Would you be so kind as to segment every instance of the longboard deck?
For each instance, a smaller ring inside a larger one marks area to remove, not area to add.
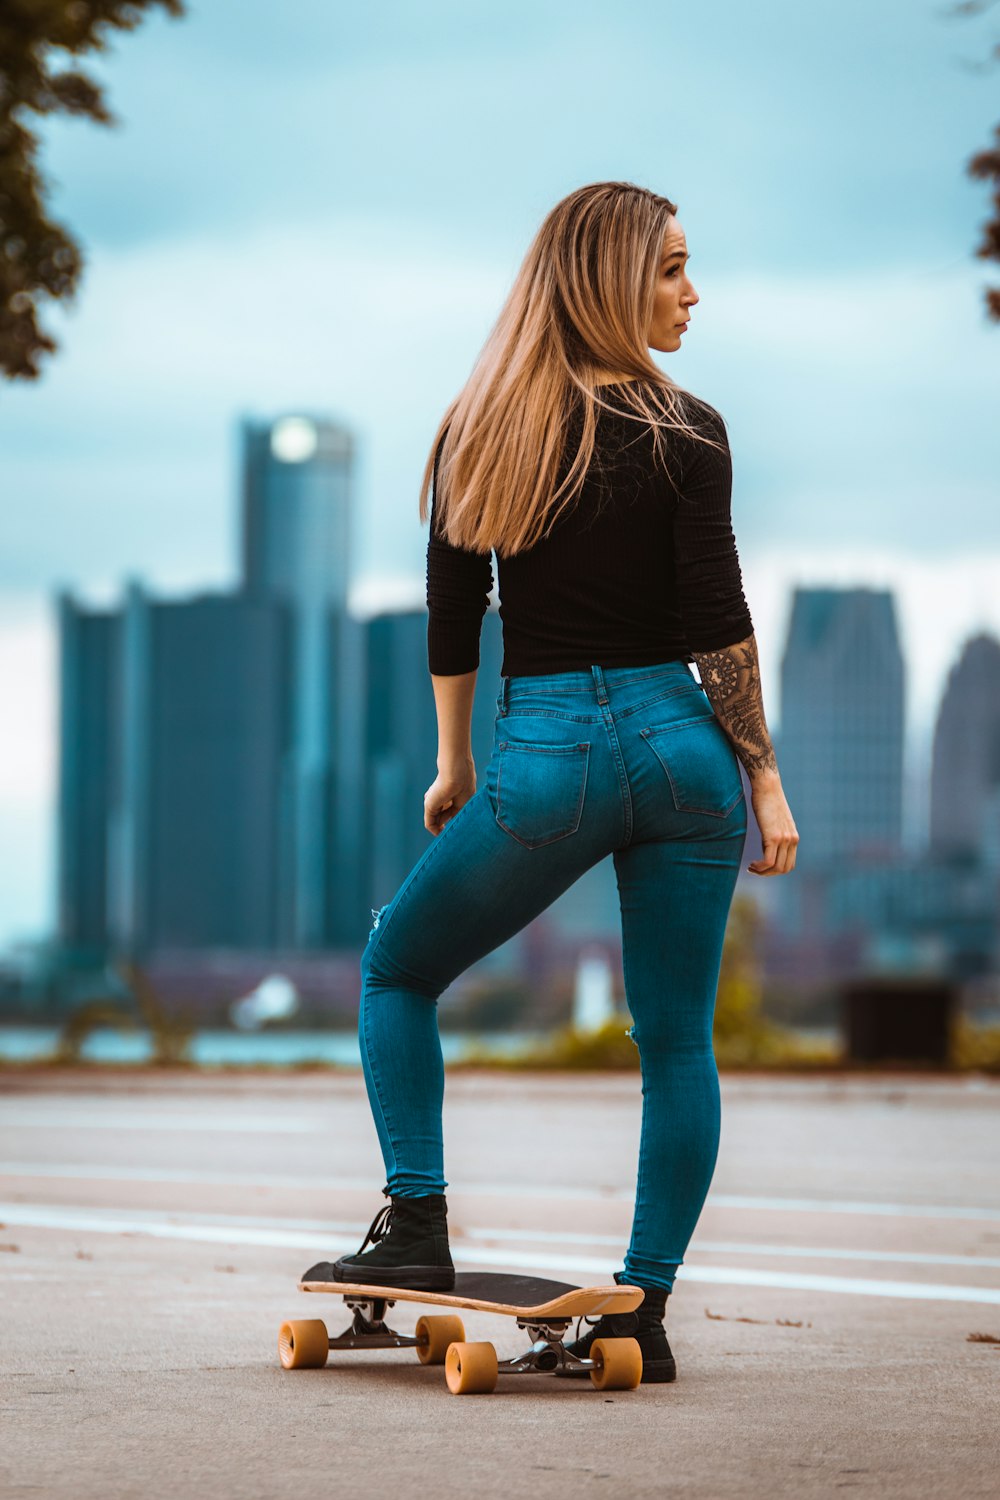
[[[450,1292],[438,1292],[388,1286],[313,1280],[298,1282],[299,1289],[306,1292],[361,1296],[477,1310],[523,1317],[533,1316],[568,1317],[633,1311],[641,1304],[644,1294],[642,1288],[616,1284],[584,1288],[545,1278],[491,1272],[459,1273]]]

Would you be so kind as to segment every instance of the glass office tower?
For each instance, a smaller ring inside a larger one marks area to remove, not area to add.
[[[903,812],[904,720],[904,667],[891,592],[869,588],[828,589],[796,587],[781,671],[780,768],[784,787],[801,839],[795,868],[834,866],[851,857],[894,858],[901,852]]]
[[[326,942],[334,807],[333,749],[330,735],[332,686],[339,674],[331,670],[336,633],[330,619],[346,617],[350,571],[350,525],[353,443],[349,430],[331,420],[298,413],[266,421],[245,419],[242,424],[242,526],[243,588],[251,598],[279,600],[290,608],[292,630],[291,741],[281,780],[281,850],[279,872],[282,943],[297,948],[321,946]]]
[[[1000,641],[985,631],[965,641],[959,659],[949,671],[934,729],[930,807],[930,847],[937,857],[959,856],[999,865],[997,841],[1000,834]]]
[[[99,962],[106,954],[108,937],[109,821],[117,727],[117,676],[120,648],[121,621],[119,611],[91,609],[76,601],[69,590],[58,590],[56,605],[59,642],[59,750],[57,840],[58,928],[64,946]]]

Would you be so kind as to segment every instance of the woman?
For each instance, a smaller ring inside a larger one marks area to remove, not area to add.
[[[363,958],[359,1031],[365,1080],[388,1175],[383,1206],[358,1252],[314,1267],[302,1278],[447,1290],[455,1277],[448,1244],[441,1122],[444,1080],[435,1001],[457,976],[524,927],[599,860],[613,856],[621,902],[625,987],[641,1064],[643,1100],[636,1203],[630,1243],[616,1280],[644,1288],[639,1312],[601,1320],[570,1349],[585,1356],[596,1337],[634,1334],[643,1350],[645,1381],[675,1379],[676,1367],[663,1326],[665,1304],[710,1187],[720,1139],[720,1094],[711,1037],[723,939],[748,827],[739,761],[747,770],[763,853],[747,867],[758,876],[788,874],[794,867],[798,834],[783,793],[763,710],[757,652],[731,525],[731,458],[721,415],[666,376],[648,353],[677,351],[698,297],[688,275],[686,240],[672,201],[628,182],[585,185],[558,203],[539,229],[472,375],[444,415],[422,480],[420,516],[433,480],[427,563],[428,655],[439,724],[438,776],[425,795],[425,827],[436,836],[389,903],[376,912]],[[504,652],[493,749],[484,787],[478,791],[469,735],[482,623],[493,582],[490,551],[497,553]]]

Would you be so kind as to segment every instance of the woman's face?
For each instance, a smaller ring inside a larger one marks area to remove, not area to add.
[[[654,303],[653,318],[648,339],[650,347],[663,352],[673,351],[680,347],[684,324],[690,316],[690,310],[699,298],[687,274],[687,248],[684,233],[677,219],[672,217],[664,238]]]

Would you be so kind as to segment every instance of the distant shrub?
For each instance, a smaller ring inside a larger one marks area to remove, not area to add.
[[[989,1074],[1000,1074],[1000,1026],[976,1026],[964,1016],[958,1016],[953,1024],[951,1042],[951,1064],[953,1069],[961,1071],[979,1071]]]

